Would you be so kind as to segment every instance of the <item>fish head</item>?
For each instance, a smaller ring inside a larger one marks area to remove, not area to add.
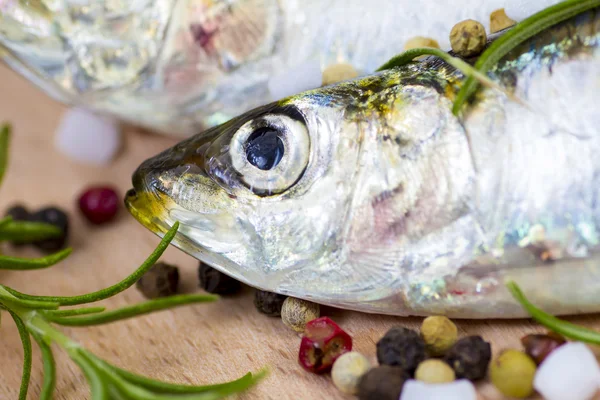
[[[352,178],[357,168],[361,124],[351,117],[349,111],[351,97],[341,96],[339,91],[327,89],[308,92],[258,108],[182,142],[141,164],[133,175],[133,190],[126,196],[126,204],[131,213],[149,229],[162,236],[176,220],[180,223],[179,232],[173,242],[177,247],[237,279],[259,288],[275,291],[285,291],[284,287],[295,287],[295,279],[310,279],[311,271],[339,265],[347,214],[352,194]]]
[[[423,258],[421,253],[436,254],[432,246],[445,238],[430,238],[455,221],[464,209],[457,207],[469,179],[459,171],[469,166],[468,145],[457,121],[451,114],[451,103],[435,84],[436,76],[427,82],[420,71],[409,70],[404,74],[394,71],[374,75],[302,93],[256,109],[180,143],[142,164],[133,176],[134,190],[126,200],[131,213],[154,232],[163,233],[178,220],[180,225],[174,244],[186,252],[237,279],[260,289],[337,305],[383,298],[398,291],[411,260]],[[414,81],[418,71],[421,81]]]

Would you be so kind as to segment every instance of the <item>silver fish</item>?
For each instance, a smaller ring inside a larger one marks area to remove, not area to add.
[[[322,71],[332,64],[349,63],[361,73],[368,74],[400,50],[407,40],[417,35],[433,37],[444,48],[449,48],[448,34],[455,23],[468,18],[481,20],[487,27],[491,11],[505,6],[508,15],[518,20],[559,0],[453,0],[429,0],[424,2],[409,0],[44,0],[0,0],[0,58],[54,98],[66,103],[85,107],[171,135],[188,136],[226,121],[235,116],[284,96],[281,81],[294,88],[294,93],[319,87],[322,81]]]
[[[174,244],[187,253],[252,286],[337,307],[375,313],[402,315],[444,314],[456,318],[506,318],[526,315],[504,286],[507,279],[516,281],[533,302],[556,315],[600,311],[600,57],[600,10],[595,9],[546,30],[514,49],[489,71],[489,77],[519,99],[518,103],[498,89],[481,89],[459,118],[452,113],[452,100],[464,80],[463,74],[434,58],[303,93],[261,107],[182,142],[143,163],[133,175],[134,188],[125,199],[131,214],[160,236],[176,221],[182,223]]]

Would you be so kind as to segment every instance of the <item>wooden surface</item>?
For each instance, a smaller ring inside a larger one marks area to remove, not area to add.
[[[113,163],[105,167],[93,167],[74,163],[56,151],[53,144],[54,132],[65,107],[51,100],[18,75],[0,64],[0,121],[10,121],[14,127],[9,168],[0,196],[0,212],[12,203],[22,201],[32,208],[55,204],[70,212],[71,229],[70,242],[75,251],[67,260],[50,269],[26,272],[0,271],[0,282],[27,293],[45,295],[75,295],[109,286],[126,276],[139,265],[158,243],[158,238],[144,228],[122,208],[117,222],[101,228],[88,226],[75,207],[76,196],[89,184],[108,183],[116,185],[123,195],[130,186],[131,172],[146,158],[173,144],[175,140],[132,129],[126,131],[123,149]],[[193,305],[121,322],[90,328],[68,328],[63,331],[101,357],[121,367],[164,380],[193,384],[212,383],[236,378],[267,365],[271,371],[267,379],[240,398],[247,399],[341,399],[353,397],[340,395],[329,379],[304,372],[295,361],[300,337],[284,327],[280,320],[257,314],[252,303],[253,291],[248,288],[238,295],[210,304]],[[375,342],[391,327],[397,324],[417,329],[421,318],[398,318],[327,309],[323,313],[332,317],[353,336],[355,349],[375,360]],[[0,399],[16,399],[20,382],[22,349],[15,325],[4,315],[0,331]],[[494,354],[506,347],[520,347],[519,339],[523,334],[544,331],[528,320],[515,321],[457,321],[461,335],[478,334],[491,341]],[[82,374],[63,352],[56,347],[58,374],[55,399],[88,399],[90,394]],[[180,266],[186,292],[197,290],[197,261],[172,247],[163,255],[163,260]],[[134,287],[102,303],[110,308],[144,300]],[[38,398],[42,376],[39,352],[36,347],[29,400]],[[502,399],[499,394],[489,383],[478,384],[481,399]],[[569,319],[599,329],[600,319],[597,315]],[[7,246],[2,250],[9,254],[39,256],[34,250],[16,250]]]

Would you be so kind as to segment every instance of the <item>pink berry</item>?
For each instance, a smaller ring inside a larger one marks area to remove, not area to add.
[[[327,372],[331,369],[335,360],[343,354],[352,350],[352,338],[333,321],[327,317],[321,317],[307,323],[300,347],[299,354],[299,361],[303,368],[311,372],[319,374]]]
[[[79,197],[79,207],[84,216],[93,224],[102,224],[108,222],[114,218],[117,213],[120,200],[116,190],[110,187],[90,187]]]

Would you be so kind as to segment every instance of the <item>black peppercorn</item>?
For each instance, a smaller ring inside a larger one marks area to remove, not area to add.
[[[241,288],[240,282],[200,261],[198,269],[199,286],[208,293],[217,294],[232,294],[239,291]]]
[[[465,378],[474,381],[485,377],[491,358],[491,348],[490,343],[484,341],[481,336],[469,336],[458,340],[452,348],[445,354],[444,360],[453,368],[458,379]]]
[[[40,222],[50,224],[55,226],[61,230],[62,234],[58,237],[37,241],[31,243],[41,250],[47,252],[53,252],[64,248],[67,240],[69,228],[69,223],[67,214],[61,210],[55,207],[46,207],[30,215],[29,221]]]
[[[370,369],[360,379],[358,385],[358,398],[361,400],[399,400],[404,384],[410,377],[402,368],[398,367],[384,365]]]
[[[401,327],[394,327],[387,332],[384,337],[377,342],[377,358],[380,365],[398,366],[412,375],[419,364],[426,358],[424,341],[416,331]]]
[[[163,262],[158,262],[145,273],[136,283],[137,289],[146,297],[150,299],[169,296],[176,293],[179,281],[179,273],[178,268]]]
[[[270,292],[262,291],[258,290],[255,292],[254,303],[256,309],[260,312],[269,316],[276,317],[280,316],[283,303],[287,297],[286,296]]]
[[[8,209],[5,214],[6,217],[11,217],[13,221],[28,221],[31,216],[29,212],[24,206],[19,204],[15,204]],[[11,241],[12,244],[16,246],[20,246],[24,245],[28,243],[27,241]]]

